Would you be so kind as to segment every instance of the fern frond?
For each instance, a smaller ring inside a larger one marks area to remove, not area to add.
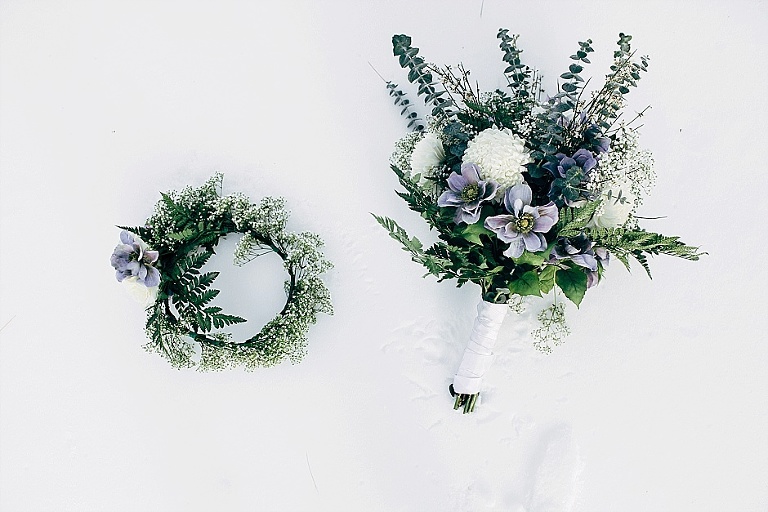
[[[651,277],[646,255],[653,255],[664,254],[694,261],[698,260],[706,252],[700,252],[699,247],[690,246],[680,241],[678,236],[665,236],[660,234],[638,229],[614,228],[595,228],[587,230],[587,235],[599,246],[604,247],[613,253],[628,268],[628,256],[634,257],[642,266]]]

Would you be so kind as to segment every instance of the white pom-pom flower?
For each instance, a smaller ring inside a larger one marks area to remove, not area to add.
[[[469,162],[477,164],[480,168],[483,179],[496,181],[502,190],[525,181],[522,174],[526,170],[525,164],[532,162],[529,151],[525,147],[525,141],[507,128],[501,130],[496,128],[490,128],[481,132],[472,140],[468,142],[468,146],[463,156],[463,162]]]
[[[414,174],[431,175],[435,168],[439,167],[445,159],[445,152],[440,138],[435,133],[427,132],[424,137],[415,144],[411,157],[411,169]]]

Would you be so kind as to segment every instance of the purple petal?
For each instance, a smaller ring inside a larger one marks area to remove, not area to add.
[[[599,276],[598,272],[594,271],[591,271],[587,273],[587,289],[591,288],[597,284],[599,280]]]
[[[146,277],[148,273],[148,268],[152,268],[144,265],[139,265],[138,272],[136,275],[138,275],[139,279],[143,281]]]
[[[501,240],[508,241],[521,237],[522,235],[516,228],[516,223],[512,222],[507,224],[506,224],[502,232],[498,235]]]
[[[587,173],[596,166],[596,161],[591,152],[585,149],[579,149],[573,156],[573,158],[583,170],[586,174]]]
[[[554,203],[551,202],[546,205],[537,208],[539,216],[534,222],[533,230],[540,233],[546,233],[556,224],[559,218],[558,209]]]
[[[610,258],[610,252],[605,248],[599,247],[594,248],[594,252],[596,256],[601,262],[603,266],[607,266],[609,262]]]
[[[157,261],[159,256],[159,252],[157,251],[146,251],[144,253],[142,261],[146,264],[150,264],[155,262]]]
[[[506,256],[512,258],[517,258],[521,256],[524,250],[525,245],[522,238],[518,238],[511,241],[509,247],[502,253]]]
[[[490,180],[489,181],[481,182],[483,186],[484,192],[481,196],[485,199],[492,199],[496,194],[498,190],[499,186],[497,182]]]
[[[129,232],[125,230],[123,230],[120,234],[120,239],[123,244],[130,245],[134,243],[135,241],[135,237]]]
[[[139,274],[141,266],[138,261],[131,261],[126,264],[122,270],[130,275],[135,276]]]
[[[465,203],[461,198],[458,193],[452,190],[447,190],[442,193],[437,202],[438,206],[445,207],[456,207],[461,205]]]
[[[480,177],[479,168],[476,164],[470,162],[462,163],[461,170],[461,175],[466,179],[468,183],[476,184],[480,181]]]
[[[587,254],[577,254],[572,256],[571,255],[571,260],[577,265],[582,267],[587,268],[592,271],[597,271],[597,261],[594,256]]]
[[[546,246],[546,242],[543,236],[534,232],[530,232],[523,235],[522,238],[526,249],[531,252],[537,252],[543,250]]]
[[[160,276],[159,272],[156,268],[152,267],[144,267],[147,268],[147,274],[143,281],[147,287],[151,287],[158,286],[160,282]]]
[[[462,192],[470,182],[464,176],[454,173],[453,173],[447,178],[447,182],[451,190],[458,193]]]
[[[457,213],[457,218],[460,218],[460,220],[469,224],[473,224],[479,220],[481,211],[479,206],[473,208],[469,208],[466,206],[461,207]]]
[[[530,205],[532,198],[532,189],[525,183],[520,183],[507,189],[504,200],[505,206],[510,213],[519,213],[514,210],[515,203],[519,199],[523,205]]]
[[[484,223],[485,227],[497,233],[503,230],[506,225],[514,221],[516,219],[511,215],[498,215],[496,216],[491,216],[486,218]]]

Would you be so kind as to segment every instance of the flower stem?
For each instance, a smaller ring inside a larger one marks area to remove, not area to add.
[[[452,383],[449,387],[450,394],[455,397],[454,406],[454,410],[457,410],[463,407],[463,414],[465,414],[473,412],[479,396],[479,393],[473,394],[457,394],[454,389]]]

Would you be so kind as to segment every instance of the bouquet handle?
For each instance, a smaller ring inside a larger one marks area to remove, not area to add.
[[[472,412],[477,400],[485,373],[493,361],[493,349],[497,341],[499,331],[509,308],[507,304],[496,304],[481,300],[477,307],[478,312],[474,322],[469,341],[463,355],[459,368],[454,377],[450,390],[452,394],[456,397],[454,409],[464,408],[464,413]]]

